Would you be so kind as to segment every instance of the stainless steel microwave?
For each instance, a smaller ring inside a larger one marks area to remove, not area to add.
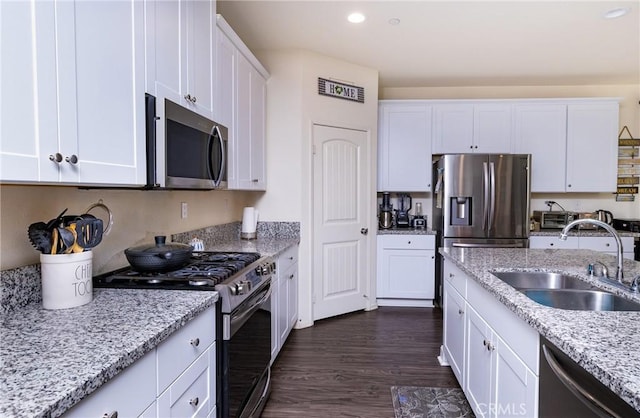
[[[164,98],[164,119],[157,118],[155,97],[147,93],[146,98],[147,160],[147,188],[190,189],[198,189],[205,190],[227,188],[227,144],[228,132],[227,128],[169,100]],[[157,123],[163,123],[164,138],[157,138]]]

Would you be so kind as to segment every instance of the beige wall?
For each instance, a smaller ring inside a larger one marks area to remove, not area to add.
[[[596,97],[620,97],[620,130],[626,124],[634,137],[640,137],[640,84],[627,85],[569,86],[521,86],[499,87],[431,87],[409,88],[385,88],[380,90],[380,99],[476,99],[543,98]],[[557,193],[555,194],[533,194],[531,204],[533,210],[547,210],[544,200],[553,200],[562,205],[566,210],[577,211],[593,211],[599,209],[609,210],[618,218],[640,218],[640,195],[636,195],[636,202],[615,202],[615,194],[605,193]]]
[[[129,190],[82,190],[72,187],[1,185],[0,189],[0,271],[39,262],[39,252],[31,246],[27,236],[27,228],[29,224],[40,221],[46,222],[60,213],[63,209],[68,208],[67,214],[80,214],[92,204],[101,199],[111,209],[114,219],[113,229],[94,250],[93,268],[96,275],[128,264],[123,251],[130,246],[153,242],[154,235],[166,235],[239,220],[244,206],[253,205],[260,193],[232,191],[151,191]],[[181,202],[188,202],[188,217],[181,220],[180,213]],[[104,212],[96,207],[91,213],[106,220]]]
[[[375,229],[375,199],[378,80],[378,71],[306,51],[257,51],[256,55],[272,75],[267,86],[268,105],[267,120],[268,184],[277,184],[276,188],[270,188],[257,204],[262,219],[276,219],[301,221],[301,237],[299,270],[300,284],[299,289],[300,315],[298,327],[308,326],[313,323],[312,303],[313,281],[312,259],[313,243],[311,235],[312,215],[312,167],[311,134],[313,123],[364,130],[370,132],[372,157],[370,171],[371,181],[371,221],[370,229]],[[360,104],[319,95],[317,91],[317,77],[333,79],[365,87],[365,104]],[[375,239],[371,239],[369,260],[375,260]],[[365,275],[373,285],[375,278],[375,266],[369,266],[372,270]]]

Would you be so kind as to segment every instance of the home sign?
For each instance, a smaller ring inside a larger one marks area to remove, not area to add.
[[[364,87],[360,87],[330,80],[318,77],[318,94],[323,95],[363,103],[364,103]]]

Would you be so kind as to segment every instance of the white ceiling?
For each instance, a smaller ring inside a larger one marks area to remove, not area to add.
[[[378,70],[381,87],[397,87],[547,85],[640,84],[640,1],[543,1],[479,1],[399,1],[322,1],[218,0],[218,13],[222,14],[251,50],[290,49],[305,49]],[[626,16],[615,19],[604,19],[602,14],[619,6],[632,9]],[[347,13],[359,11],[366,15],[366,22],[356,25],[346,22]],[[393,17],[401,22],[394,26],[387,22]]]

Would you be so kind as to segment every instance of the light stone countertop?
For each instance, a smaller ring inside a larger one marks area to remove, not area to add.
[[[611,237],[610,233],[606,231],[601,229],[595,230],[586,230],[588,229],[578,230],[572,229],[568,234],[568,236],[589,237]],[[533,231],[530,232],[530,237],[539,236],[560,236],[561,229],[545,229],[547,230]],[[621,237],[640,237],[640,233],[636,232],[624,231],[617,230],[618,235]]]
[[[94,289],[94,298],[89,304],[65,310],[46,310],[42,308],[39,283],[39,266],[28,266],[10,271],[3,271],[0,295],[4,305],[0,317],[0,417],[57,417],[121,372],[218,300],[219,294],[214,291],[110,289]],[[206,251],[231,251],[258,252],[262,255],[275,257],[290,247],[299,243],[297,224],[267,224],[259,233],[262,237],[256,240],[239,240],[239,224],[212,227],[173,236],[186,242],[195,234],[204,240]]]
[[[377,235],[435,235],[438,233],[430,228],[417,229],[419,228],[397,228],[393,228],[385,229],[378,228]]]
[[[452,261],[503,304],[566,353],[571,358],[640,412],[640,323],[640,312],[621,312],[583,311],[556,309],[538,304],[491,274],[492,271],[534,270],[564,272],[577,276],[601,288],[640,301],[640,296],[604,284],[597,279],[589,277],[586,273],[586,266],[596,260],[604,262],[615,272],[616,260],[614,256],[586,250],[538,249],[482,249],[440,248],[440,253],[447,259]],[[625,281],[629,282],[634,277],[640,274],[640,262],[624,260]]]
[[[32,304],[4,315],[0,327],[0,417],[57,417],[151,350],[173,333],[217,301],[218,293],[213,291],[135,290],[129,289],[95,289],[92,302],[75,308],[56,310],[44,310],[40,304]]]

